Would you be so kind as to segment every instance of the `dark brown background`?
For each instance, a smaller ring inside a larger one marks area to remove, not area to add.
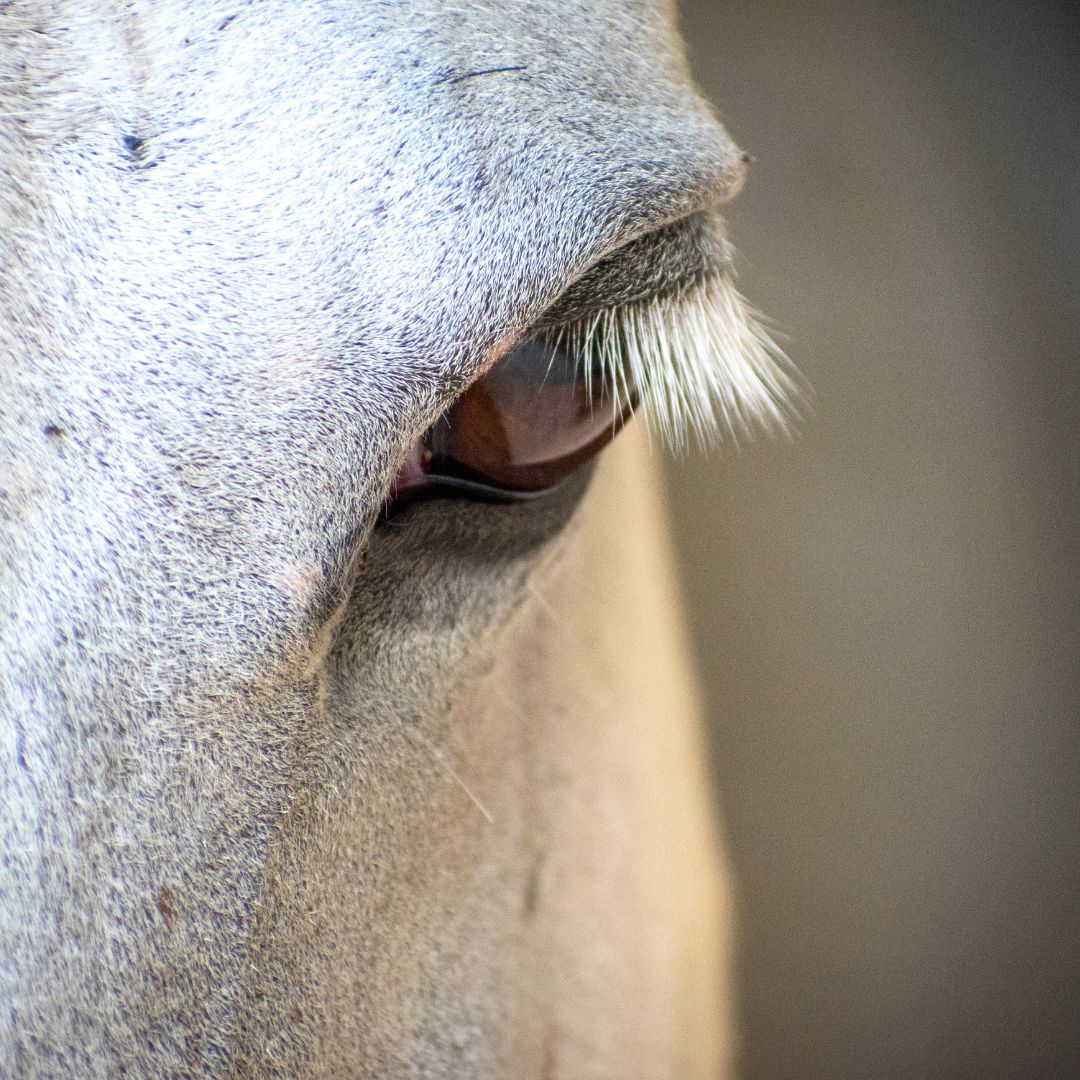
[[[816,414],[793,444],[762,442],[716,459],[690,458],[671,468],[671,497],[701,665],[713,713],[713,749],[740,904],[739,976],[744,1080],[1080,1077],[1080,911],[1077,596],[1080,265],[1080,36],[1064,5],[682,0],[683,24],[699,79],[741,145],[758,156],[749,185],[729,211],[745,291],[790,335],[789,350],[817,389]]]

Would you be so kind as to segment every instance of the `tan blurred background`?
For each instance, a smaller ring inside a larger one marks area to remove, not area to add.
[[[790,336],[789,349],[817,390],[816,415],[793,444],[761,442],[718,460],[691,458],[671,467],[671,499],[713,726],[716,771],[740,901],[739,978],[744,1080],[1080,1077],[1080,776],[1077,560],[1080,387],[1080,26],[1066,5],[682,0],[683,24],[698,78],[742,146],[758,155],[750,184],[729,211],[744,289]]]

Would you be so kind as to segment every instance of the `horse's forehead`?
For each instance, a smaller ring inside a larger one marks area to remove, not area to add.
[[[535,315],[586,265],[643,224],[685,212],[735,167],[733,149],[691,92],[669,30],[667,5],[636,2],[448,3],[406,0],[393,3],[268,3],[237,9],[193,3],[103,7],[41,5],[40,20],[3,14],[0,29],[33,62],[11,61],[21,73],[19,129],[12,159],[23,158],[23,192],[9,191],[0,214],[15,220],[29,250],[8,263],[56,264],[61,278],[82,260],[102,267],[121,290],[115,307],[152,321],[202,322],[271,325],[278,342],[317,341],[321,325],[379,344],[379,353],[431,354],[433,341],[480,344]],[[94,288],[94,305],[109,307],[107,291]],[[27,212],[27,193],[40,203]]]

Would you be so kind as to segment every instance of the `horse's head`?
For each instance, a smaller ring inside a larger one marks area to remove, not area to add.
[[[633,1016],[677,1014],[682,944],[643,933],[644,957],[614,954],[659,920],[611,911],[648,912],[618,812],[604,810],[636,770],[608,762],[638,695],[676,710],[667,682],[669,642],[638,609],[633,633],[604,626],[659,595],[637,580],[626,538],[647,521],[638,456],[594,485],[591,527],[582,464],[604,427],[580,436],[581,408],[542,437],[514,410],[521,384],[547,402],[596,397],[615,416],[640,399],[658,430],[707,425],[712,407],[732,423],[774,407],[782,381],[730,283],[729,254],[714,208],[739,187],[746,165],[690,83],[666,5],[643,0],[278,2],[24,3],[0,4],[0,917],[0,1059],[19,1076],[214,1073],[506,1076],[512,1062],[595,1061],[566,1075],[621,1075],[614,1031],[634,1048]],[[599,990],[627,968],[661,1000]],[[582,752],[576,739],[608,716],[614,741]],[[618,663],[648,647],[631,679]]]

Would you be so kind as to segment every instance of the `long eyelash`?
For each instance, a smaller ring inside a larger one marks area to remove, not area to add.
[[[615,418],[622,414],[636,389],[649,427],[674,449],[683,449],[691,439],[704,448],[760,429],[786,431],[797,418],[805,395],[795,368],[764,327],[761,316],[735,288],[730,272],[722,271],[676,293],[626,305],[559,328],[549,336],[560,341],[605,389],[611,387]]]

